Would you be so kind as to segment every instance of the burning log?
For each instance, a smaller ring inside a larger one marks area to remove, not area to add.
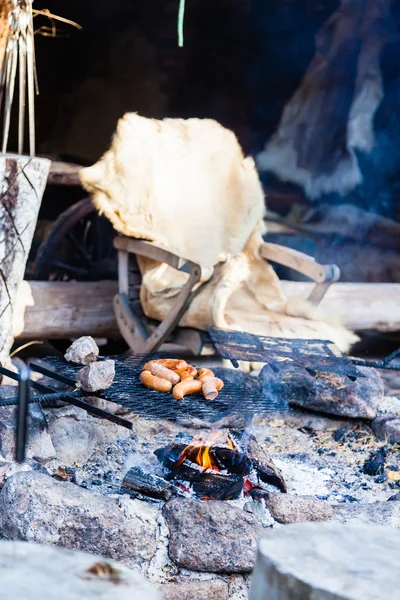
[[[213,473],[210,472],[205,475],[199,481],[193,482],[192,489],[197,496],[202,499],[231,500],[236,499],[241,495],[243,487],[243,477],[238,475],[225,475],[213,472]]]
[[[177,442],[167,447],[157,449],[155,453],[158,459],[169,472],[167,479],[189,484],[188,488],[197,496],[204,499],[218,499],[222,500],[238,498],[242,492],[247,493],[260,486],[260,482],[273,485],[283,492],[288,491],[282,475],[265,452],[258,445],[254,437],[247,434],[243,431],[232,432],[226,437],[227,447],[220,445],[207,444],[201,440],[196,442],[192,440],[187,444]]]
[[[242,475],[248,475],[253,467],[247,456],[236,450],[215,446],[197,445],[174,444],[168,447],[159,449],[155,451],[156,456],[164,466],[173,472],[181,472],[183,467],[190,465],[196,465],[205,470],[210,469],[216,471],[228,471],[235,474]]]
[[[287,485],[280,470],[276,467],[271,458],[264,449],[257,441],[255,437],[244,430],[230,430],[228,436],[244,448],[249,459],[251,460],[254,467],[260,480],[265,483],[276,487],[286,494],[287,491]]]
[[[250,473],[252,466],[248,458],[236,450],[205,445],[185,444],[176,443],[171,446],[156,450],[155,454],[162,464],[169,470],[168,479],[191,483],[192,490],[196,496],[205,499],[214,499],[225,500],[238,498],[243,490],[244,482],[244,476]]]

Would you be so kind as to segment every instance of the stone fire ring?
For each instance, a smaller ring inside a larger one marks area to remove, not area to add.
[[[256,565],[252,578],[249,600],[259,600],[263,598],[286,600],[297,598],[312,598],[316,600],[372,600],[398,597],[399,584],[400,547],[399,531],[381,526],[329,523],[303,523],[290,525],[273,530],[260,541]]]
[[[0,541],[0,597],[6,599],[33,600],[83,600],[131,600],[135,598],[142,600],[163,600],[159,591],[143,579],[141,575],[114,561],[85,553],[52,546],[46,546],[24,542]]]

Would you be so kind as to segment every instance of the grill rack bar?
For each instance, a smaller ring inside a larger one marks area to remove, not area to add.
[[[17,432],[16,461],[20,463],[24,462],[27,437],[28,406],[30,402],[45,403],[50,400],[57,398],[84,410],[96,417],[102,418],[131,430],[133,429],[133,423],[119,416],[97,407],[84,401],[84,394],[80,390],[76,390],[74,381],[64,376],[54,372],[32,361],[28,365],[19,361],[20,366],[18,374],[4,367],[0,366],[0,374],[5,375],[18,382],[18,395],[17,399],[11,399],[0,402],[0,406],[4,406],[17,404]],[[48,377],[61,382],[73,388],[73,392],[62,390],[58,391],[46,385],[30,379],[31,371],[36,371]],[[31,396],[30,392],[30,388],[42,393],[42,396]]]
[[[365,377],[356,366],[396,371],[400,371],[400,365],[391,364],[394,359],[400,356],[400,348],[390,354],[381,361],[373,361],[344,355],[335,344],[328,340],[314,340],[279,338],[263,336],[257,336],[252,334],[218,329],[210,326],[208,331],[217,350],[222,357],[231,361],[234,367],[238,367],[238,360],[269,363],[279,368],[279,363],[282,359],[290,361],[307,370],[339,373],[351,379]]]

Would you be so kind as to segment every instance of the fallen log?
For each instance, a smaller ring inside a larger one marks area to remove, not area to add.
[[[121,337],[115,320],[112,301],[118,285],[116,281],[84,282],[48,282],[24,281],[19,289],[14,317],[14,335],[20,339],[46,339],[75,338],[85,334],[96,337],[117,338]],[[400,331],[400,284],[338,283],[331,287],[319,307],[328,315],[337,315],[346,326],[354,330],[373,330],[383,332]],[[283,281],[282,286],[287,296],[296,296],[307,297],[313,285],[312,283]]]

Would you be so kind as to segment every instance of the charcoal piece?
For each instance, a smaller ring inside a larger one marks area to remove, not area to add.
[[[121,485],[123,490],[137,492],[152,498],[163,499],[167,500],[173,495],[174,489],[172,485],[163,479],[155,475],[145,472],[139,467],[132,468],[126,473]]]
[[[243,487],[243,477],[239,475],[233,475],[227,476],[216,473],[208,473],[203,475],[202,480],[192,483],[192,489],[198,498],[221,500],[230,500],[237,499],[241,494]]]
[[[160,462],[163,466],[170,470],[176,470],[176,464],[179,460],[181,456],[183,451],[188,445],[181,443],[177,443],[170,446],[161,448],[155,450],[154,453]]]
[[[384,473],[385,467],[385,457],[383,453],[379,451],[371,454],[369,458],[365,462],[363,466],[363,472],[368,475],[373,476],[380,475]]]
[[[252,464],[248,457],[241,452],[229,448],[217,447],[212,447],[210,452],[215,459],[222,470],[226,470],[232,474],[246,475],[250,473],[252,469]]]

